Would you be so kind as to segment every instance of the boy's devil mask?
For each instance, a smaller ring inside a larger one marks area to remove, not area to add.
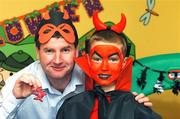
[[[112,45],[94,45],[96,46],[90,48],[89,54],[84,55],[84,56],[75,59],[76,62],[90,78],[86,79],[86,88],[87,90],[92,89],[94,84],[93,82],[95,81],[98,85],[104,86],[111,85],[114,81],[116,90],[120,90],[119,89],[123,90],[130,91],[131,84],[132,66],[132,58],[128,58],[124,64],[124,57],[120,49]],[[98,12],[94,12],[93,18],[93,22],[96,30],[95,32],[99,32],[103,30],[109,30],[114,32],[118,34],[122,33],[123,29],[124,30],[126,23],[126,18],[124,14],[121,14],[121,21],[117,24],[113,26],[110,27],[101,22],[98,17]],[[109,58],[114,54],[115,54],[119,57],[118,58],[117,62],[110,62],[114,60]],[[100,60],[93,61],[93,58],[92,58],[94,54],[98,55],[99,58],[100,56]]]
[[[38,27],[38,32],[37,36],[40,44],[42,44],[48,42],[57,31],[68,43],[75,43],[77,46],[78,40],[78,36],[75,28],[70,19],[68,14],[66,10],[64,10],[64,13],[58,11],[52,10],[50,12],[46,12],[44,15],[43,19],[40,23]]]
[[[119,73],[120,73],[122,69],[123,59],[124,61],[122,53],[120,49],[114,46],[110,45],[97,45],[93,47],[92,47],[88,56],[89,60],[89,66],[91,76],[96,83],[103,86],[109,85],[111,84],[119,78]]]

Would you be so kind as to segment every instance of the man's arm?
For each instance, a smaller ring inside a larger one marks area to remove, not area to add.
[[[27,97],[31,95],[33,92],[34,91],[38,88],[41,87],[41,83],[40,82],[36,77],[31,74],[24,74],[22,75],[16,80],[13,90],[12,89],[13,94],[16,98],[17,99],[22,99]]]
[[[16,79],[18,75],[19,74],[17,74],[13,75],[12,77],[10,77],[6,80],[6,84],[2,89],[0,92],[0,111],[1,119],[3,119],[14,118],[16,113],[15,112],[17,111],[15,111],[21,103],[22,100],[17,100],[15,96],[13,95],[12,90]]]
[[[22,103],[23,103],[24,99],[25,98],[32,94],[32,93],[37,87],[41,87],[41,85],[39,81],[33,76],[30,74],[24,74],[20,76],[19,77],[19,73],[14,75],[8,79],[7,80],[6,85],[2,88],[0,96],[0,111],[1,119],[15,118],[16,112]]]

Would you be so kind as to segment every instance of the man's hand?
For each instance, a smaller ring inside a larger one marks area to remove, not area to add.
[[[144,106],[151,107],[152,107],[152,103],[150,102],[148,97],[147,97],[142,93],[138,95],[136,92],[132,92],[132,93],[135,97],[135,100],[140,103],[144,103]]]
[[[18,99],[22,99],[27,97],[32,94],[34,90],[35,90],[39,87],[41,87],[41,83],[40,82],[36,77],[31,74],[23,74],[23,75],[19,77],[16,81],[14,86],[13,91],[14,96]]]

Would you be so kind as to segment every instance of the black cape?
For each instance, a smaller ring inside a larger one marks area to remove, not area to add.
[[[157,113],[153,112],[150,108],[146,107],[142,104],[139,104],[136,100],[135,102],[135,98],[131,93],[122,91],[116,91],[110,98],[110,103],[108,112],[107,116],[108,115],[107,119],[163,119]],[[59,110],[56,118],[59,119],[89,119],[90,117],[91,112],[93,108],[95,99],[95,93],[94,95],[93,91],[87,91],[82,93],[81,93],[66,100],[60,108]]]

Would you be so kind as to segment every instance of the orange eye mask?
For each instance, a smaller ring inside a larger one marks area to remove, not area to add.
[[[75,37],[74,32],[71,26],[65,23],[61,24],[57,26],[56,26],[52,24],[46,24],[41,27],[38,33],[39,35],[39,42],[43,44],[44,43],[45,43],[50,40],[50,39],[54,34],[56,31],[60,33],[65,40],[69,43],[74,43],[75,41]]]

